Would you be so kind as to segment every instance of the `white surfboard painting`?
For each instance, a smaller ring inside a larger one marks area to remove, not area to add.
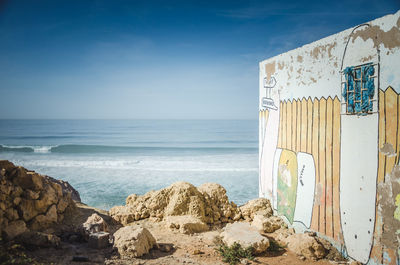
[[[313,157],[311,154],[299,152],[297,155],[298,167],[298,182],[297,189],[296,206],[294,216],[294,222],[302,223],[306,228],[310,228],[313,208],[315,185],[315,166]]]
[[[364,264],[368,262],[373,242],[373,236],[375,220],[375,208],[376,186],[378,162],[378,114],[374,113],[366,116],[348,115],[342,115],[341,120],[342,125],[341,138],[341,155],[340,178],[340,201],[341,223],[344,240],[348,255]]]
[[[280,112],[279,105],[280,107],[279,92],[277,89],[271,89],[271,99],[274,103],[274,108],[269,110],[267,123],[264,129],[265,133],[263,134],[261,154],[260,155],[260,187],[260,194],[269,199],[269,200],[273,200],[273,166],[275,151],[277,147],[278,142],[279,122]]]

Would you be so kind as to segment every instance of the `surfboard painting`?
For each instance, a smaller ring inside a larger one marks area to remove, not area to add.
[[[260,161],[260,192],[262,196],[267,198],[273,201],[273,193],[272,189],[273,185],[273,163],[275,152],[277,145],[278,136],[279,120],[280,111],[278,102],[279,102],[279,91],[273,88],[276,84],[275,80],[272,84],[269,80],[276,79],[272,76],[266,76],[264,80],[265,97],[261,98],[261,106],[264,108],[269,110],[267,122],[264,129],[261,148]]]
[[[278,181],[279,163],[282,151],[282,149],[278,148],[277,148],[275,152],[273,168],[273,206],[274,210],[277,210],[278,208],[278,204],[277,200],[278,200],[277,196],[278,192]]]
[[[297,179],[298,170],[297,161],[297,156],[295,152],[288,150],[282,150],[279,162],[278,174],[277,189],[277,203],[278,213],[285,216],[290,223],[293,223],[295,207],[296,205]]]
[[[314,160],[312,155],[307,153],[300,152],[297,154],[298,168],[298,174],[297,191],[296,204],[294,216],[294,222],[298,222],[302,224],[306,228],[310,228],[313,207],[315,186],[315,167]]]
[[[362,117],[355,115],[342,115],[341,149],[340,186],[340,203],[341,223],[345,245],[349,256],[363,263],[367,263],[369,259],[369,255],[373,242],[373,235],[375,220],[375,209],[376,185],[378,161],[377,134],[378,136],[378,113]]]

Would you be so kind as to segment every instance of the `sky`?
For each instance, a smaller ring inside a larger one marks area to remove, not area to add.
[[[400,0],[304,1],[299,0],[279,1],[205,1],[161,1],[147,0],[143,1],[35,0],[0,1],[0,119],[258,119],[258,62],[354,26],[397,11],[400,7]]]

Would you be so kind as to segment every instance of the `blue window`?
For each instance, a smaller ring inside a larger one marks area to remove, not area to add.
[[[344,100],[346,105],[346,114],[366,115],[373,112],[373,105],[375,89],[375,84],[374,80],[375,76],[375,68],[372,63],[368,63],[360,66],[354,66],[345,68],[343,72],[344,76],[344,84],[342,94]]]

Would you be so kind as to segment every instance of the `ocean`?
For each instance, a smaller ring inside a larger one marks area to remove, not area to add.
[[[258,196],[258,120],[253,120],[0,120],[0,160],[5,159],[34,171],[67,181],[80,193],[82,201],[89,205],[107,210],[116,205],[123,205],[127,196],[133,193],[141,195],[151,190],[157,190],[178,181],[187,181],[197,186],[207,182],[215,182],[224,186],[230,199],[239,205]]]

